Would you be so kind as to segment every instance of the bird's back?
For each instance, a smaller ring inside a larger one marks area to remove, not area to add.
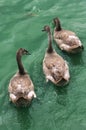
[[[10,81],[10,83],[9,88],[8,88],[10,93],[18,94],[16,93],[20,92],[24,92],[22,93],[30,91],[34,89],[34,87],[30,78],[28,74],[22,75],[21,76],[18,72],[17,74],[13,76],[13,77]]]
[[[72,46],[77,47],[78,47],[80,43],[81,46],[81,42],[74,32],[67,30],[63,30],[59,31],[55,31],[54,36],[55,39],[62,40],[62,44],[63,43],[72,47]]]
[[[46,54],[44,60],[43,59],[43,64],[44,68],[46,67],[50,74],[54,73],[58,73],[62,75],[63,75],[64,71],[64,65],[65,63],[62,57],[59,55],[55,53],[51,54]],[[44,71],[45,71],[46,70],[44,70]]]

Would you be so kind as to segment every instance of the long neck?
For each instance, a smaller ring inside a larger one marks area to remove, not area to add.
[[[21,55],[18,53],[17,52],[16,58],[18,66],[19,72],[22,76],[23,75],[25,74],[25,71],[21,61]]]
[[[50,30],[48,33],[48,41],[49,43],[47,51],[48,53],[52,53],[53,52],[52,41],[52,36]]]
[[[57,22],[56,23],[56,31],[61,31],[62,27],[61,29],[61,25],[59,21]]]

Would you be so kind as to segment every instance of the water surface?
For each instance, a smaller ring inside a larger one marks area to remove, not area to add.
[[[0,0],[0,130],[58,130],[86,130],[86,48],[86,7],[86,0],[71,0],[73,1],[65,0],[19,0]],[[70,83],[65,87],[58,88],[51,83],[46,83],[42,68],[42,63],[43,59],[48,43],[47,34],[42,32],[43,26],[48,24],[51,28],[53,32],[53,28],[52,19],[57,16],[59,17],[63,28],[68,29],[74,31],[78,35],[82,42],[84,46],[84,50],[81,54],[71,55],[61,52],[53,41],[53,46],[59,55],[60,54],[67,61],[70,68],[70,74],[71,76]],[[17,108],[12,104],[9,103],[8,90],[8,86],[10,79],[17,70],[17,65],[15,56],[17,51],[20,47],[27,48],[30,52],[32,56],[26,56],[22,58],[23,60],[24,66],[29,73],[34,84],[36,93],[39,100],[33,100],[32,105],[28,108]]]

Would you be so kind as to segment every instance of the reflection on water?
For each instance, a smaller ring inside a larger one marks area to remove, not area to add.
[[[67,89],[68,85],[67,85],[63,87],[59,87],[55,86],[55,90],[57,94],[57,100],[58,104],[65,106],[66,106],[67,102],[67,93],[68,89],[67,91],[68,87]]]
[[[83,57],[83,52],[76,54],[68,54],[64,52],[65,55],[69,57],[72,64],[75,65],[83,65],[84,64]]]
[[[20,125],[20,129],[23,130],[30,130],[28,129],[32,126],[33,122],[32,118],[29,112],[29,110],[26,106],[26,108],[16,108],[17,112],[17,118],[18,122]]]

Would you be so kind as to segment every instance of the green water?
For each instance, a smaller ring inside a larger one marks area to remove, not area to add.
[[[0,0],[0,130],[86,130],[86,48],[86,0],[71,0],[73,1],[67,0]],[[70,68],[70,73],[71,77],[69,85],[65,87],[58,88],[51,83],[46,83],[42,68],[42,63],[48,41],[47,38],[47,34],[42,32],[43,26],[49,24],[53,31],[52,19],[57,16],[60,18],[63,28],[68,29],[74,31],[78,35],[82,42],[84,46],[84,51],[80,54],[73,55],[69,55],[60,51],[53,41],[53,46],[59,54],[67,60]],[[9,103],[8,90],[8,85],[10,79],[17,70],[16,58],[15,57],[17,49],[21,47],[25,48],[30,51],[31,55],[29,56],[24,56],[23,59],[24,67],[26,68],[30,75],[35,87],[35,91],[39,100],[32,100],[32,105],[28,108],[17,108],[12,104]]]

